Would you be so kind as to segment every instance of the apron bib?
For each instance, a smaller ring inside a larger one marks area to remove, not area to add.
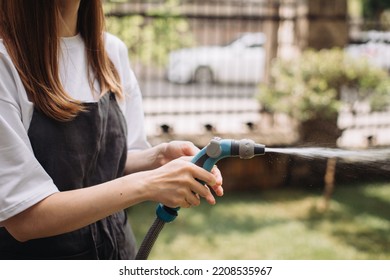
[[[126,122],[113,93],[107,93],[97,102],[84,104],[87,110],[79,114],[74,120],[67,122],[59,122],[48,117],[37,110],[34,110],[28,134],[35,156],[54,182],[60,191],[74,190],[91,186],[112,180],[123,175],[127,155],[126,134]],[[36,239],[21,243],[14,239],[4,228],[0,228],[0,259],[134,259],[136,251],[134,236],[127,221],[126,211],[121,211],[102,220],[75,231],[47,238]]]

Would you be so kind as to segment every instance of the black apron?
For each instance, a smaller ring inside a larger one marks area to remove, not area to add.
[[[67,122],[59,122],[48,117],[37,110],[34,110],[28,133],[35,156],[54,182],[60,191],[73,190],[91,186],[112,180],[123,175],[126,160],[127,150],[126,139],[127,131],[124,118],[113,93],[106,93],[97,103],[85,103],[87,111],[80,113],[74,120]],[[36,239],[21,243],[14,239],[4,228],[0,228],[0,259],[58,259],[62,260],[71,259],[134,259],[136,251],[134,237],[127,220],[126,211],[121,211],[102,220],[75,231],[47,238]]]

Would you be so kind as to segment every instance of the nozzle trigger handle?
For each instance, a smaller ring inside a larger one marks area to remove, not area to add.
[[[220,141],[219,139],[213,139],[210,143],[195,155],[191,162],[201,167],[210,172],[213,167],[220,159],[230,155],[231,153],[231,141],[224,140]],[[164,205],[160,203],[156,209],[156,214],[158,218],[165,222],[170,222],[174,220],[178,216],[178,212],[180,209],[180,207],[175,208],[171,208]],[[198,181],[203,184],[205,182]]]

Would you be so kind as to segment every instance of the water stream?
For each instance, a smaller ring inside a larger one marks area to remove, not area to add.
[[[321,158],[337,158],[349,162],[372,162],[385,161],[390,159],[390,148],[382,149],[376,149],[354,150],[338,149],[318,147],[310,147],[288,148],[269,148],[267,147],[265,151],[268,153],[277,153],[293,155],[302,157],[310,159]]]

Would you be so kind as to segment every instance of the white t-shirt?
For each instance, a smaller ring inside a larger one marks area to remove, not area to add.
[[[7,52],[2,40],[0,38],[0,222],[5,220],[23,211],[50,195],[58,191],[52,180],[35,158],[27,133],[31,121],[34,105],[29,101],[21,80]],[[107,33],[105,38],[106,42],[106,49],[120,76],[125,96],[123,100],[118,102],[121,109],[127,121],[128,131],[128,150],[134,150],[149,148],[144,129],[144,117],[142,105],[142,98],[138,83],[130,66],[126,47],[124,43],[116,37]],[[63,38],[61,44],[60,77],[65,89],[75,99],[86,102],[96,101],[98,94],[92,92],[88,80],[87,75],[85,47],[81,35],[68,38]],[[100,86],[95,83],[94,87],[97,93]]]

